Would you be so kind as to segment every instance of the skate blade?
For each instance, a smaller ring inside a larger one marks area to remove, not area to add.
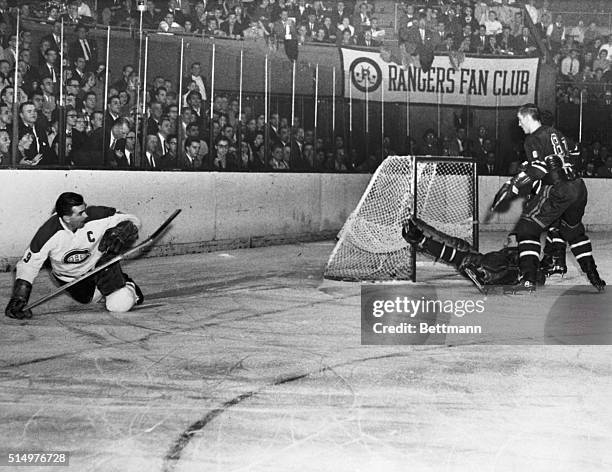
[[[474,284],[482,294],[487,295],[488,291],[487,290],[483,284],[481,284],[476,275],[472,270],[468,268],[464,268],[463,271]]]

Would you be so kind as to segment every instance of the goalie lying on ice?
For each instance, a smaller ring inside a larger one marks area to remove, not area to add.
[[[110,260],[134,243],[138,236],[139,220],[135,216],[121,213],[110,207],[96,206],[87,207],[81,195],[69,191],[60,195],[55,206],[55,212],[37,232],[23,257],[16,265],[16,278],[10,300],[5,311],[6,316],[18,319],[29,318],[33,315],[30,310],[26,309],[32,288],[32,284],[46,261],[50,261],[53,278],[61,285],[71,282]],[[108,311],[121,312],[129,311],[135,304],[141,304],[144,298],[138,286],[121,269],[118,261],[94,275],[66,289],[72,298],[81,303],[97,302],[105,296],[105,304]]]
[[[484,292],[486,286],[500,285],[505,286],[512,286],[518,282],[520,274],[518,248],[515,241],[509,242],[507,246],[500,250],[483,254],[476,251],[463,240],[459,245],[452,237],[444,238],[453,242],[449,243],[442,242],[443,238],[434,235],[426,235],[425,231],[430,232],[428,225],[411,217],[402,229],[402,237],[419,251],[453,266],[462,274],[471,279],[478,288]],[[545,275],[540,270],[537,282],[543,286],[545,279]]]

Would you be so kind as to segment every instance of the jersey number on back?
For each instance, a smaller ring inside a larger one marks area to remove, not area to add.
[[[553,148],[553,153],[561,157],[565,157],[566,153],[565,151],[566,147],[563,142],[559,139],[555,133],[551,133],[550,137],[552,146]]]

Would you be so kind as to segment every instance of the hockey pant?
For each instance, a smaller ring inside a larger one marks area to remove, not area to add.
[[[541,192],[536,195],[532,195],[525,205],[520,219],[515,229],[519,245],[519,264],[521,277],[534,283],[537,279],[537,274],[540,263],[539,259],[541,250],[540,235],[559,219],[559,231],[561,238],[568,242],[572,251],[584,272],[591,262],[594,266],[591,243],[586,233],[582,220],[588,198],[588,192],[582,178],[569,181],[562,181],[550,186],[544,186]]]

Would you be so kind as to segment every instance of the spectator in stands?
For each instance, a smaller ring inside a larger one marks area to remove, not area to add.
[[[238,24],[236,14],[231,11],[228,16],[227,21],[222,24],[221,29],[226,37],[233,39],[239,39],[243,38],[243,29],[242,25]]]
[[[527,56],[534,56],[537,51],[537,46],[535,41],[531,35],[528,27],[523,27],[521,36],[517,37],[515,44],[516,51],[520,54],[524,54]]]
[[[198,138],[188,137],[184,142],[184,151],[181,155],[179,159],[177,164],[177,168],[184,170],[200,170],[202,167],[202,159],[198,156],[200,148],[200,141]]]
[[[605,49],[600,49],[597,59],[594,60],[593,64],[593,68],[596,72],[598,68],[601,69],[602,73],[606,72],[610,67],[610,61],[608,57],[608,51]]]
[[[210,170],[223,171],[234,171],[239,170],[236,157],[235,155],[229,152],[229,142],[225,136],[221,135],[214,146],[214,152],[211,160],[212,166]]]
[[[556,17],[554,22],[549,25],[546,31],[546,36],[548,39],[551,49],[554,53],[560,50],[562,44],[566,38],[566,30],[564,24],[562,15],[558,14]]]
[[[61,19],[64,23],[64,25],[71,25],[76,26],[80,21],[80,16],[78,12],[79,8],[79,0],[71,0],[68,4],[67,8],[67,12],[61,16]]]
[[[26,159],[32,165],[43,165],[54,164],[50,160],[50,150],[46,132],[42,127],[35,125],[38,117],[35,106],[32,102],[23,102],[19,108],[19,131],[18,138],[23,148],[23,152],[22,159]],[[29,135],[31,139],[27,138],[22,142],[25,135]]]
[[[587,45],[594,42],[599,36],[599,32],[597,28],[596,22],[592,21],[591,21],[586,29],[585,28],[583,42],[586,46]]]
[[[180,33],[184,32],[184,28],[176,21],[173,14],[169,12],[167,12],[164,17],[164,18],[159,24],[158,30],[162,32],[171,33]]]
[[[488,14],[488,18],[484,23],[485,29],[488,36],[501,34],[502,30],[502,26],[501,22],[497,19],[497,15],[495,11],[490,10]]]
[[[433,129],[427,129],[423,135],[423,142],[420,147],[418,151],[419,155],[430,156],[440,156],[441,152],[441,147],[437,141],[435,133]]]
[[[511,54],[509,55],[515,54],[515,39],[512,35],[510,26],[506,25],[502,28],[502,33],[498,36],[497,41],[499,45],[502,54]]]
[[[472,51],[478,54],[482,54],[485,50],[487,46],[487,41],[486,28],[484,25],[480,25],[478,32],[474,36],[471,42],[471,47]]]
[[[596,171],[597,176],[603,178],[612,178],[612,156],[607,156],[607,148],[602,146],[602,155],[606,154],[605,160],[603,165],[599,167]]]
[[[5,129],[0,129],[0,166],[6,166],[11,164],[11,140],[10,133]]]
[[[560,71],[562,76],[567,80],[574,81],[580,72],[580,62],[578,59],[578,52],[576,49],[572,49],[569,54],[561,62],[561,66]]]
[[[585,36],[586,28],[584,24],[584,20],[580,18],[577,25],[571,29],[569,34],[573,39],[575,41],[581,46],[582,46],[585,40]]]
[[[85,59],[87,71],[91,71],[96,68],[97,63],[98,49],[95,40],[89,39],[88,34],[89,29],[84,24],[79,24],[74,31],[77,33],[77,40],[71,44],[70,49],[72,60],[76,62],[76,59],[81,57]]]

